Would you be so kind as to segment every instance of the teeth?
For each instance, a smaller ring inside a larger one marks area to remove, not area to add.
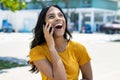
[[[62,26],[62,24],[56,24],[55,27],[58,26]]]

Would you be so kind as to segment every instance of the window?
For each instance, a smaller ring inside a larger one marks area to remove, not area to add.
[[[83,7],[91,7],[91,0],[83,0]]]

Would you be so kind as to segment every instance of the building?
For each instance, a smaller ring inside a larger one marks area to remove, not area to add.
[[[84,24],[89,24],[91,27],[91,31],[94,32],[95,32],[98,26],[107,22],[111,22],[115,20],[116,18],[116,12],[118,8],[118,4],[117,1],[113,0],[69,0],[69,2],[68,3],[62,2],[59,0],[57,0],[59,1],[55,3],[62,7],[64,11],[68,16],[68,19],[69,23],[74,23],[78,25],[74,25],[75,29],[75,30],[80,31],[82,30],[82,26],[84,26]],[[36,14],[36,15],[34,19],[36,18],[39,11],[40,11],[39,9],[43,6],[39,4],[41,3],[39,2],[35,4],[31,3],[32,0],[26,0],[27,4],[27,8],[26,9],[27,11],[22,10],[24,11],[22,12],[23,11],[19,11],[24,15],[23,16],[27,15],[28,20],[29,19],[28,17],[29,9],[33,14]],[[14,23],[13,24],[14,28],[17,27],[17,31],[19,28],[17,26],[25,26],[20,24],[19,23],[20,22],[25,22],[23,21],[18,21],[18,22],[18,24]],[[51,0],[44,0],[44,2],[43,3],[48,5],[49,4],[53,4],[53,1]],[[19,12],[18,10],[17,13],[12,13],[12,15],[15,19],[15,17],[14,15],[19,14]],[[22,15],[20,15],[21,17],[19,18],[22,20],[26,20],[25,19],[21,19],[21,18],[25,18],[26,17],[22,17]],[[37,10],[36,13],[35,13],[32,12],[32,9],[35,12],[35,10]],[[12,18],[13,22],[15,21],[17,22],[16,20],[13,20]],[[26,12],[28,13],[26,14],[24,14]],[[73,19],[70,18],[75,18]],[[19,17],[18,15],[17,17]],[[46,1],[48,2],[45,2]],[[67,4],[69,5],[66,5]],[[67,13],[68,11],[68,14]]]
[[[96,31],[97,26],[103,24],[107,22],[111,22],[115,20],[116,18],[116,12],[118,8],[118,4],[117,1],[107,0],[81,0],[77,2],[77,7],[76,9],[76,5],[75,1],[71,0],[70,0],[71,2],[69,3],[73,5],[69,6],[70,8],[69,13],[70,11],[69,16],[71,15],[70,13],[74,12],[78,14],[78,21],[79,25],[77,27],[78,31],[81,31],[82,27],[82,25],[86,24],[90,24],[92,28],[93,33],[95,31]]]

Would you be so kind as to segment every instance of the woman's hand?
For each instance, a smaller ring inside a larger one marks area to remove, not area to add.
[[[64,66],[60,57],[58,54],[57,50],[55,48],[55,44],[53,36],[54,28],[53,29],[50,23],[49,25],[48,23],[44,26],[43,27],[44,37],[45,37],[47,45],[48,45],[51,59],[51,63],[47,60],[41,60],[38,62],[36,61],[35,63],[37,67],[38,65],[38,69],[43,73],[47,75],[47,77],[48,77],[52,80],[67,80],[66,72]],[[50,32],[50,28],[52,28],[52,29]]]
[[[51,24],[47,23],[46,25],[43,25],[43,28],[44,36],[46,40],[47,44],[49,48],[54,48],[55,46],[54,40],[53,37],[54,28],[52,28]]]

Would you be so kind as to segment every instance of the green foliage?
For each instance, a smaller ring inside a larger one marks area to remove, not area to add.
[[[20,10],[26,7],[26,3],[24,1],[12,0],[0,0],[0,3],[3,4],[4,7],[8,8],[12,11],[15,12],[16,10]]]
[[[20,64],[13,62],[8,61],[0,60],[0,70],[5,69],[16,67],[24,66],[26,65]]]
[[[119,16],[118,14],[117,19],[120,20],[120,15]]]

